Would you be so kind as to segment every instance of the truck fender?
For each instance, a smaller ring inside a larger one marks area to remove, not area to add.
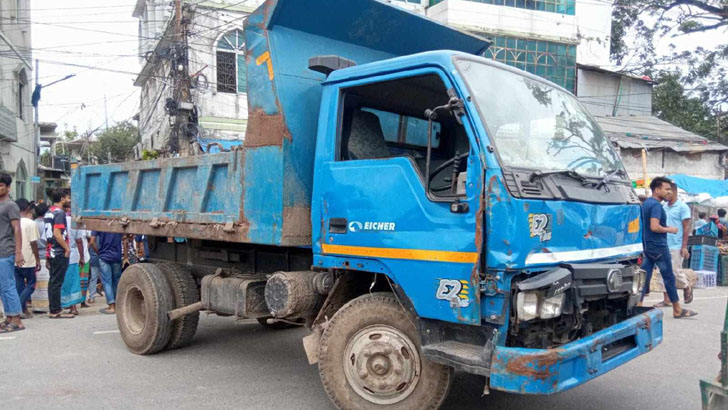
[[[312,333],[303,338],[304,347],[309,363],[313,365],[318,362],[318,355],[320,338],[329,321],[340,308],[350,301],[366,293],[381,292],[393,293],[404,309],[410,311],[413,315],[417,315],[412,302],[399,285],[387,273],[380,273],[357,271],[344,271],[338,277],[311,326]]]

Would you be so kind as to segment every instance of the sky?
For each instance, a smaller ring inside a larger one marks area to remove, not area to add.
[[[59,131],[76,129],[80,132],[105,126],[107,112],[109,125],[129,119],[137,113],[140,88],[133,86],[133,81],[141,66],[138,56],[138,19],[132,17],[135,1],[129,0],[32,0],[32,8],[30,16],[33,53],[33,59],[39,59],[39,84],[47,84],[72,73],[76,76],[43,89],[39,110],[40,122],[57,122]],[[96,69],[73,66],[90,66]]]

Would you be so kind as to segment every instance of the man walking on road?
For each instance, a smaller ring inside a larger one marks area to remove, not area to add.
[[[49,318],[56,319],[70,319],[75,317],[74,315],[62,313],[61,296],[62,288],[69,262],[70,252],[70,247],[68,241],[68,236],[66,215],[63,209],[64,204],[70,202],[70,192],[66,189],[58,189],[52,192],[51,197],[53,204],[49,209],[45,216],[45,232],[47,244],[47,256],[49,260],[50,268],[50,278],[48,287],[49,309]]]
[[[646,273],[646,281],[642,293],[640,305],[648,289],[655,265],[659,268],[665,285],[666,291],[673,308],[673,314],[675,318],[693,317],[698,313],[681,307],[679,301],[667,238],[667,234],[677,234],[679,230],[675,227],[667,227],[667,215],[660,202],[671,199],[671,185],[672,181],[664,177],[656,177],[651,183],[652,197],[648,198],[642,206],[643,220],[645,224],[644,235],[645,256],[642,268]]]
[[[17,204],[10,199],[9,192],[12,181],[11,175],[2,173],[0,177],[0,298],[3,304],[6,320],[0,324],[0,333],[5,333],[23,330],[25,329],[20,317],[22,310],[15,282],[15,265],[24,266],[25,262],[22,251],[22,233],[20,225],[20,213]]]
[[[40,260],[37,240],[39,236],[36,224],[33,219],[34,215],[34,210],[30,203],[27,199],[21,198],[16,201],[21,214],[20,224],[22,233],[22,251],[25,264],[22,266],[16,263],[15,274],[15,280],[22,310],[21,317],[24,319],[33,317],[27,308],[27,303],[35,289],[36,283],[36,274],[40,269]]]
[[[666,213],[667,221],[667,226],[675,227],[679,230],[676,234],[667,233],[667,241],[671,256],[673,271],[676,281],[676,287],[683,290],[683,296],[685,304],[691,303],[693,299],[692,282],[686,275],[682,269],[683,259],[689,257],[688,245],[687,245],[690,232],[691,211],[689,207],[683,202],[678,199],[677,190],[677,185],[672,181],[670,196],[667,203],[663,207]],[[664,300],[655,306],[657,307],[670,307],[671,305],[665,289],[661,274],[657,274],[655,278],[658,286],[659,290],[663,292]]]
[[[115,300],[116,292],[121,273],[122,251],[122,234],[101,232],[94,231],[91,235],[91,239],[89,246],[98,254],[101,273],[101,277],[108,306],[108,308],[101,309],[100,312],[106,314],[115,314]]]

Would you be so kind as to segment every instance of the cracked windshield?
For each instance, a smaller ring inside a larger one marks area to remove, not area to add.
[[[455,63],[471,89],[476,102],[483,116],[490,136],[494,141],[503,166],[539,170],[573,170],[586,176],[603,177],[611,171],[622,168],[617,156],[602,132],[571,95],[554,87],[487,64],[464,60],[459,60]]]

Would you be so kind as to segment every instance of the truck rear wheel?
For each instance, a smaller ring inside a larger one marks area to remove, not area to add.
[[[190,269],[185,266],[168,262],[163,262],[156,265],[166,278],[171,288],[174,302],[173,309],[176,309],[196,303],[200,300],[197,284]],[[199,320],[199,312],[195,312],[184,316],[171,322],[170,339],[165,349],[175,349],[186,345],[190,343],[196,332]]]
[[[420,409],[438,409],[442,404],[449,390],[452,374],[452,368],[428,361],[420,353],[419,337],[412,315],[403,309],[393,295],[385,293],[363,295],[347,303],[335,314],[323,332],[319,349],[319,373],[324,387],[329,397],[339,409],[380,409],[397,410]]]
[[[132,265],[125,270],[120,279],[116,296],[117,322],[122,338],[129,350],[136,354],[144,355],[156,353],[164,348],[170,340],[171,323],[168,318],[167,313],[174,308],[174,300],[172,292],[164,274],[154,264],[144,263]]]

